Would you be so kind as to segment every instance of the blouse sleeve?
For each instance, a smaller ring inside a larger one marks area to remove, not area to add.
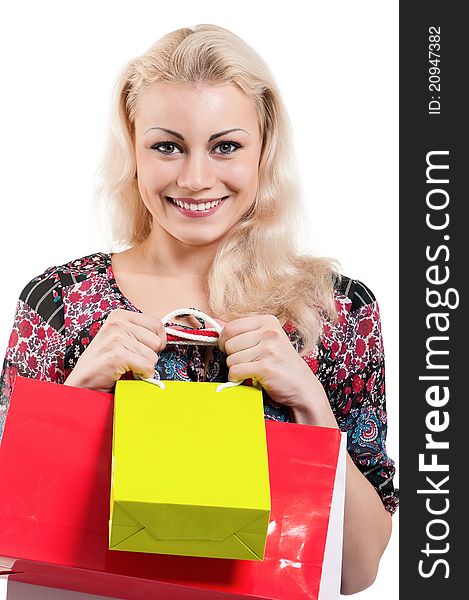
[[[395,473],[394,461],[389,458],[386,452],[387,417],[385,395],[385,362],[379,308],[373,293],[362,283],[356,280],[349,280],[347,287],[347,303],[338,304],[342,335],[329,343],[327,337],[325,342],[328,352],[333,355],[331,362],[334,366],[324,385],[340,428],[347,433],[348,452],[358,468],[374,487],[380,496],[384,506],[392,515],[398,506],[398,491],[394,489],[393,480]]]
[[[0,443],[2,438],[7,416],[10,398],[17,375],[40,380],[58,383],[64,383],[64,356],[65,352],[64,321],[61,280],[55,267],[50,267],[45,272],[31,280],[24,288],[19,297],[16,307],[13,324],[4,359],[0,380]]]

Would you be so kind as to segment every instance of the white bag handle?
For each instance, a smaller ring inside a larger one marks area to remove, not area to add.
[[[190,308],[180,308],[172,311],[166,315],[161,319],[166,332],[183,340],[168,341],[168,343],[186,344],[190,344],[194,342],[205,345],[216,345],[222,328],[213,318],[196,309]],[[186,331],[177,330],[165,325],[171,318],[188,314],[197,316],[203,319],[213,326],[211,327],[202,330],[216,334],[211,336],[201,335]],[[144,378],[133,371],[134,378],[156,385],[161,389],[165,389],[165,385],[163,381],[152,378]],[[221,384],[216,388],[216,392],[222,391],[223,389],[240,385],[244,380],[237,382],[226,382]],[[253,384],[256,382],[253,379]]]

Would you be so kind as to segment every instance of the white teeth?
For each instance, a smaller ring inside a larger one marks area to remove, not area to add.
[[[189,204],[185,202],[171,198],[172,201],[178,206],[187,210],[196,211],[194,212],[208,210],[214,207],[220,203],[223,199],[216,200],[211,202],[194,204],[193,202]]]

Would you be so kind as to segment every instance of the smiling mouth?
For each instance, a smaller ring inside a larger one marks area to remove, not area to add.
[[[181,208],[195,212],[202,212],[207,211],[213,208],[229,197],[225,196],[218,199],[208,202],[197,202],[191,203],[170,197],[166,197],[166,199]]]

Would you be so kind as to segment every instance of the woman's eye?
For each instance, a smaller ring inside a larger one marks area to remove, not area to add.
[[[159,142],[150,147],[155,150],[161,153],[167,155],[174,155],[182,152],[181,148],[175,144],[171,142]],[[235,152],[241,145],[235,142],[221,142],[214,148],[213,152],[216,154],[225,155],[229,155]]]
[[[150,147],[153,149],[155,149],[164,154],[176,154],[175,150],[179,150],[178,146],[172,143],[168,142],[164,142],[160,143],[157,143]]]
[[[238,144],[234,142],[221,142],[214,148],[218,148],[221,152],[216,152],[216,154],[231,154],[241,147],[240,144]]]

